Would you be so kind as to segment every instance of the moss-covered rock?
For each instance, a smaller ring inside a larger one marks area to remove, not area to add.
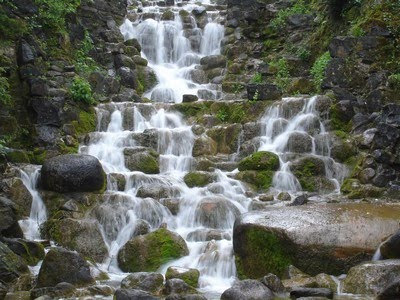
[[[6,152],[6,157],[8,161],[15,163],[30,163],[30,159],[27,152],[22,150],[18,150],[10,149],[10,150]]]
[[[138,272],[131,274],[124,278],[121,283],[121,288],[132,289],[137,289],[152,293],[158,295],[161,291],[163,286],[164,278],[162,274],[151,272]]]
[[[217,126],[212,128],[207,131],[207,135],[213,139],[216,143],[217,147],[217,152],[226,154],[233,153],[237,150],[237,146],[239,135],[241,128],[240,124],[234,124],[226,126]]]
[[[279,156],[274,153],[266,151],[261,151],[253,154],[245,158],[241,161],[240,162],[238,167],[239,171],[253,170],[260,171],[277,171],[279,168]]]
[[[52,219],[47,221],[43,226],[43,232],[47,238],[49,238],[58,244],[71,250],[74,250],[78,252],[88,259],[98,262],[102,262],[107,254],[108,251],[97,223],[89,220],[79,220],[68,218],[59,220]]]
[[[77,121],[72,121],[72,125],[73,125],[75,130],[78,135],[82,135],[95,131],[96,127],[96,117],[95,110],[93,109],[88,109],[88,111],[82,109],[79,113],[79,117]]]
[[[188,187],[203,187],[207,185],[208,184],[213,182],[214,178],[213,174],[206,172],[202,172],[196,171],[198,172],[190,172],[184,176],[184,181]]]
[[[341,187],[341,192],[346,195],[350,199],[355,199],[372,198],[381,197],[383,194],[385,190],[382,188],[377,187],[369,184],[364,184],[366,185],[361,184],[359,180],[351,178],[347,178],[343,183]]]
[[[139,236],[127,242],[119,252],[118,255],[118,259],[119,267],[125,272],[155,271],[163,264],[173,259],[176,259],[186,255],[189,253],[186,243],[180,236],[166,229],[159,229],[148,234]]]
[[[0,242],[0,277],[2,282],[9,283],[18,278],[21,274],[26,273],[29,271],[27,266],[23,259],[8,248],[6,244]]]
[[[258,190],[268,190],[272,185],[274,175],[274,171],[242,171],[238,173],[237,173],[236,177],[237,179],[249,184]]]
[[[125,164],[128,169],[132,171],[140,171],[147,174],[157,174],[160,172],[159,163],[158,157],[159,157],[158,153],[151,149],[139,147],[140,148],[126,148],[124,151],[125,160]]]
[[[166,280],[173,279],[171,278],[176,278],[181,279],[189,285],[193,287],[197,287],[200,274],[200,272],[196,269],[187,269],[179,267],[169,267],[165,275]]]
[[[3,238],[3,242],[16,254],[23,258],[28,265],[35,266],[39,261],[44,259],[45,255],[44,247],[41,243],[22,239],[15,239]]]

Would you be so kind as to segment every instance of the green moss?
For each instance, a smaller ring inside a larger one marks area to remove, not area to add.
[[[203,187],[212,182],[212,178],[210,174],[201,172],[190,172],[184,176],[184,181],[188,187]]]
[[[348,121],[344,120],[341,113],[338,109],[337,105],[333,104],[330,108],[330,121],[331,129],[337,131],[335,132],[340,132],[339,134],[347,133],[351,131],[352,125],[350,121]]]
[[[73,121],[72,124],[75,128],[75,132],[76,131],[78,135],[82,135],[95,131],[96,127],[96,117],[94,109],[92,109],[88,111],[82,110],[79,113],[79,120],[77,121]]]
[[[330,55],[331,54],[327,51],[318,58],[314,63],[310,71],[313,78],[313,81],[316,89],[319,93],[321,90],[321,86],[325,78],[325,71],[331,59]]]
[[[30,159],[32,163],[42,165],[47,156],[47,151],[45,150],[36,148],[32,153],[31,151]]]
[[[343,183],[341,187],[341,192],[346,195],[350,199],[358,199],[371,198],[380,197],[384,194],[384,189],[380,188],[370,185],[362,185],[357,179],[349,178],[343,182]]]
[[[173,259],[176,259],[188,254],[187,246],[179,241],[176,241],[176,237],[169,231],[165,229],[159,229],[146,235],[137,237],[133,240],[129,241],[119,253],[119,260],[121,269],[125,271],[132,272],[146,271],[148,272],[155,271],[162,265]],[[124,255],[124,262],[121,264],[121,256]]]
[[[276,31],[283,30],[281,29],[285,27],[287,19],[291,16],[297,14],[306,14],[310,12],[310,8],[304,0],[295,1],[293,6],[288,8],[279,10],[275,18],[271,21],[270,26],[272,28]]]
[[[188,271],[181,273],[176,272],[172,267],[168,268],[166,273],[165,276],[166,280],[173,279],[171,278],[176,278],[181,279],[189,285],[193,287],[197,287],[200,274],[198,270],[196,269],[189,269]]]
[[[315,192],[317,189],[317,187],[314,179],[315,175],[319,174],[320,168],[312,159],[305,159],[304,161],[303,159],[301,166],[295,170],[293,172],[296,177],[299,181],[303,190],[311,192]]]
[[[273,273],[280,277],[284,275],[286,269],[291,263],[290,247],[281,240],[276,234],[257,227],[251,227],[242,233],[244,236],[241,241],[241,246],[242,250],[240,255],[236,254],[235,259],[238,275],[240,279],[249,278],[257,279],[269,273]]]
[[[274,171],[278,170],[279,166],[279,157],[274,153],[266,151],[261,151],[253,154],[240,161],[238,166],[239,170],[240,171],[251,170],[266,171],[264,170]]]
[[[6,157],[8,161],[15,163],[30,163],[30,160],[28,155],[27,152],[20,150],[13,150],[11,151],[6,153]]]
[[[144,156],[143,156],[142,160],[138,162],[137,169],[147,174],[157,174],[160,172],[158,159],[157,158],[158,154],[157,156],[153,155],[146,155]]]
[[[242,171],[237,174],[237,179],[238,179],[249,184],[258,190],[268,190],[272,185],[273,178],[274,176],[274,172],[272,171]]]

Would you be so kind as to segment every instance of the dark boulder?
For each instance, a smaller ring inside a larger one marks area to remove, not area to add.
[[[270,289],[260,282],[256,280],[244,280],[236,283],[230,288],[224,291],[221,296],[221,300],[265,300],[274,299],[274,296]]]
[[[378,294],[377,299],[380,300],[385,300],[400,299],[400,280],[397,280],[391,283],[387,286]]]
[[[183,94],[182,102],[185,103],[194,102],[198,101],[198,96],[189,94],[185,94],[184,96]]]
[[[44,189],[62,193],[71,192],[87,192],[100,191],[105,187],[106,177],[102,167],[98,159],[89,155],[73,154],[59,156],[46,160],[43,165],[41,171],[41,183]]]
[[[184,280],[176,278],[166,280],[164,288],[163,293],[167,295],[174,294],[191,294],[196,293],[196,289],[187,284]]]
[[[385,241],[383,243],[380,247],[380,251],[383,258],[386,259],[396,258],[400,258],[400,230],[399,230]]]
[[[30,265],[36,265],[39,261],[44,259],[45,253],[43,245],[37,242],[22,239],[2,238],[2,242],[6,244],[9,248],[11,250],[16,254],[21,257]]]
[[[227,62],[225,56],[221,55],[210,55],[212,56],[207,56],[203,57],[200,61],[200,63],[204,70],[207,70],[217,68],[223,68],[225,67]]]
[[[78,253],[66,250],[62,248],[52,248],[47,254],[41,266],[38,276],[37,283],[37,287],[49,287],[56,286],[58,283],[65,282],[79,286],[90,284],[95,281],[91,275],[89,265]]]
[[[151,272],[136,272],[138,273],[133,273],[124,278],[121,283],[121,288],[130,289],[139,289],[154,294],[158,294],[162,290],[164,278],[162,274]]]
[[[26,40],[22,39],[19,43],[18,45],[17,52],[17,61],[19,66],[25,65],[31,63],[33,63],[37,55],[36,51]]]

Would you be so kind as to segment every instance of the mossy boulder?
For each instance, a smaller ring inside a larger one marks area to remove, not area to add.
[[[90,269],[88,264],[78,253],[61,248],[52,248],[46,255],[45,259],[44,259],[39,272],[37,282],[37,288],[44,287],[52,287],[57,285],[58,283],[65,282],[78,286],[83,286],[94,283],[94,280],[90,272]]]
[[[259,190],[267,190],[271,187],[273,182],[274,172],[272,171],[242,171],[238,173],[237,173],[236,177],[237,179],[246,183],[253,187],[254,189]]]
[[[159,157],[158,153],[151,149],[142,147],[135,148],[128,148],[124,149],[125,163],[127,168],[132,171],[140,171],[147,174],[157,174],[160,172],[159,163],[158,159]]]
[[[2,282],[6,283],[10,283],[23,274],[29,272],[27,265],[23,259],[8,248],[6,244],[0,242],[0,277]]]
[[[93,109],[88,109],[88,111],[84,110],[79,111],[78,116],[78,120],[72,121],[72,124],[75,130],[75,131],[78,135],[82,135],[95,131],[96,127],[96,117],[95,110]]]
[[[127,242],[121,249],[118,254],[118,259],[119,267],[125,272],[135,272],[148,271],[146,272],[156,271],[160,266],[169,261],[189,254],[189,252],[186,244],[182,237],[166,229],[159,229],[148,234],[136,237]]]
[[[349,199],[354,199],[375,198],[380,197],[384,194],[384,189],[368,184],[361,184],[359,180],[351,178],[345,179],[341,187],[341,192],[346,195]]]
[[[153,294],[159,294],[161,291],[163,286],[164,278],[162,274],[151,272],[137,272],[132,274],[131,274],[124,278],[121,283],[121,288],[132,289],[137,289],[152,293]]]
[[[356,266],[350,269],[343,283],[343,291],[348,293],[366,295],[377,295],[384,291],[386,287],[398,280],[400,273],[400,260],[396,259],[390,259],[392,260],[387,260],[367,262]]]
[[[217,153],[223,153],[227,154],[236,152],[239,135],[241,128],[240,124],[233,124],[226,126],[216,126],[208,130],[206,134],[213,139],[216,143]]]
[[[108,253],[108,251],[99,228],[96,222],[89,220],[80,220],[69,218],[58,220],[53,219],[49,220],[44,223],[42,232],[44,233],[46,237],[54,241],[58,244],[71,250],[74,250],[78,252],[88,259],[98,262],[102,262]]]
[[[28,217],[30,213],[32,201],[32,196],[31,194],[20,178],[15,177],[4,181],[8,186],[9,188],[7,193],[12,201],[15,203],[17,210],[20,216]]]
[[[253,154],[245,158],[241,161],[240,160],[239,165],[238,167],[239,171],[253,170],[260,171],[275,171],[279,169],[279,156],[274,153],[266,151],[261,151]]]
[[[41,243],[27,240],[23,239],[19,239],[3,238],[3,242],[16,254],[23,258],[28,265],[35,266],[39,261],[44,259],[45,255],[44,247]]]
[[[27,152],[22,150],[20,150],[10,149],[10,150],[6,152],[6,157],[8,161],[15,163],[30,163],[30,160]]]
[[[235,222],[233,234],[233,244],[239,277],[259,278],[269,273],[273,273],[279,276],[283,276],[287,267],[292,264],[311,275],[326,273],[337,275],[345,273],[352,267],[363,261],[370,260],[381,242],[383,236],[387,236],[398,229],[398,214],[400,210],[400,205],[380,205],[361,203],[351,203],[347,204],[319,204],[299,206],[265,208],[263,211],[251,212],[242,215]],[[368,227],[368,231],[359,230]]]
[[[172,279],[175,278],[181,279],[189,285],[193,287],[197,287],[198,285],[198,281],[200,276],[200,272],[196,269],[192,269],[192,268],[188,269],[179,267],[169,267],[165,275],[166,280]]]
[[[203,187],[213,182],[215,177],[212,173],[196,171],[197,172],[190,172],[184,176],[184,181],[188,187]]]

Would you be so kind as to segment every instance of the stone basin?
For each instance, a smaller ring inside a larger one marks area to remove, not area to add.
[[[239,276],[254,278],[259,278],[271,272],[284,278],[287,265],[292,264],[309,274],[315,275],[319,273],[338,275],[345,273],[353,266],[363,261],[370,260],[380,243],[387,237],[397,231],[399,227],[400,205],[393,204],[348,203],[350,204],[318,204],[290,207],[271,207],[264,210],[246,213],[236,220],[233,235],[233,243]]]

